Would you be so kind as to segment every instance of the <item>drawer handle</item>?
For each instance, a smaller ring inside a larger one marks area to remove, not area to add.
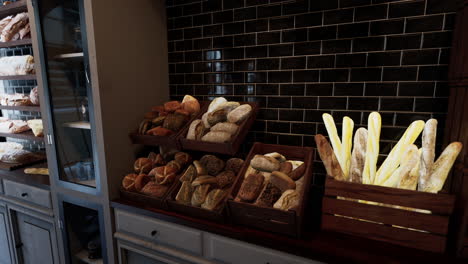
[[[28,193],[22,193],[21,196],[24,197],[28,196]]]
[[[151,233],[151,236],[155,236],[158,232],[155,230],[154,229]]]
[[[21,242],[15,245],[15,246],[17,249],[22,247],[23,245],[23,243]]]

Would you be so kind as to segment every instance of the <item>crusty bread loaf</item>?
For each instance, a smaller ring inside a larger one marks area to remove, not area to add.
[[[207,113],[210,113],[217,109],[218,109],[219,106],[228,101],[223,97],[218,97],[211,101],[211,102],[208,108]]]
[[[208,133],[202,137],[202,141],[217,143],[225,143],[230,141],[231,139],[231,134],[225,132],[217,131],[208,132]]]
[[[297,208],[299,204],[299,193],[295,190],[286,190],[281,196],[278,200],[273,206],[274,208],[287,211],[288,210]]]
[[[190,125],[186,138],[192,140],[200,140],[204,134],[205,130],[204,124],[203,124],[202,120],[198,119],[195,119]]]
[[[238,124],[248,118],[249,115],[251,114],[252,108],[249,104],[244,104],[240,106],[228,113],[227,118],[228,122],[234,123],[238,123]]]
[[[220,189],[213,189],[213,190],[209,192],[206,198],[204,203],[200,206],[203,208],[209,210],[215,210],[221,207],[222,203],[227,195],[227,191]]]
[[[189,181],[184,181],[181,186],[178,193],[177,192],[176,199],[175,197],[176,202],[187,205],[191,203],[192,194],[194,189]]]
[[[208,184],[203,184],[205,185],[200,185],[196,187],[195,188],[191,198],[191,205],[199,207],[200,206],[205,202],[207,196],[210,189],[210,185]]]
[[[261,155],[255,155],[253,159],[251,160],[250,165],[255,169],[262,171],[269,172],[276,171],[280,169],[280,162],[276,159],[272,157]]]
[[[280,192],[283,192],[290,189],[294,189],[296,188],[296,184],[295,183],[287,174],[277,171],[273,171],[271,174],[270,178],[270,182],[276,187],[282,191]]]
[[[367,129],[363,128],[360,128],[356,130],[354,138],[354,144],[351,158],[350,175],[349,179],[351,182],[362,183],[362,174],[364,167],[366,157],[367,141]]]
[[[243,201],[248,202],[252,202],[257,198],[259,194],[262,189],[264,181],[264,176],[260,174],[249,174],[244,180],[238,193],[238,197]]]
[[[232,135],[234,135],[237,131],[239,127],[239,126],[233,123],[225,122],[222,122],[218,123],[212,127],[211,127],[210,131],[219,131],[228,133]]]
[[[344,180],[344,176],[340,166],[331,146],[326,138],[320,134],[315,135],[315,140],[317,147],[318,152],[321,159],[325,167],[327,174],[335,179],[340,181]]]

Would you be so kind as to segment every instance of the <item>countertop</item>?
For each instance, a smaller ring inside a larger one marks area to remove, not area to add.
[[[419,250],[406,248],[390,244],[336,233],[321,231],[305,234],[304,238],[298,239],[270,233],[248,228],[229,224],[222,224],[194,218],[168,211],[157,209],[138,203],[122,199],[117,199],[111,202],[112,207],[182,225],[194,228],[239,240],[282,251],[292,254],[329,263],[444,263],[463,263],[462,261],[441,254],[437,254]]]
[[[33,165],[21,168],[16,169],[11,171],[5,170],[0,170],[0,179],[5,179],[33,186],[49,190],[50,186],[49,175],[25,174],[24,171],[25,168],[47,168],[47,162],[43,162],[39,163]]]

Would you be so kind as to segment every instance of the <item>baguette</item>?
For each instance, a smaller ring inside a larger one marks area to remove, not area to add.
[[[350,171],[350,175],[349,179],[351,182],[362,183],[362,174],[366,157],[366,147],[368,134],[367,129],[363,128],[359,128],[356,132],[354,138],[354,144],[351,159]]]
[[[342,162],[341,166],[345,180],[349,180],[349,175],[351,159],[352,138],[353,136],[354,123],[352,119],[346,116],[343,118],[342,135],[342,140],[341,138],[342,146],[342,152],[340,153]]]
[[[322,160],[328,175],[338,180],[343,181],[344,177],[343,172],[337,159],[327,139],[320,134],[315,135],[315,140],[319,154],[319,155]]]
[[[362,175],[362,182],[365,184],[373,184],[376,176],[376,166],[379,153],[379,145],[381,125],[381,119],[380,114],[376,112],[372,112],[368,118],[368,135],[366,149],[366,156],[365,163]]]
[[[377,172],[375,184],[379,185],[383,184],[398,167],[401,163],[403,154],[407,151],[408,147],[411,146],[418,137],[422,131],[424,127],[424,121],[419,120],[413,122],[407,129],[403,135],[395,146],[391,151]]]
[[[420,163],[419,174],[420,175],[419,180],[418,189],[420,190],[424,189],[424,187],[430,176],[435,157],[435,148],[437,129],[437,119],[431,119],[426,122],[423,132],[422,137],[422,153],[420,157],[421,161]]]
[[[322,116],[328,135],[336,157],[340,165],[342,170],[343,170],[344,163],[341,158],[341,153],[343,153],[341,140],[339,138],[333,117],[329,114],[326,113],[322,115]]]
[[[384,182],[378,185],[383,186],[397,188],[398,185],[401,180],[403,167],[411,158],[411,154],[414,153],[409,151],[410,149],[417,150],[417,146],[413,145],[408,148],[408,149],[403,155],[401,159],[402,161],[398,168],[394,170],[391,176]],[[410,169],[414,168],[414,166],[411,168]]]
[[[433,165],[431,174],[422,191],[436,193],[442,189],[446,179],[455,161],[463,146],[461,142],[452,142],[446,147],[440,156]]]
[[[403,189],[412,190],[416,190],[419,178],[419,170],[420,158],[422,151],[422,149],[417,150],[417,148],[414,144],[410,149],[413,148],[413,153],[410,154],[410,159],[407,163],[408,166],[414,166],[409,168],[409,172],[401,177],[401,179],[397,187]]]

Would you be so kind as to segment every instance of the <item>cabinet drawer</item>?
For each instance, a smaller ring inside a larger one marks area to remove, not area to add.
[[[211,260],[224,263],[262,264],[289,264],[322,263],[319,262],[299,257],[261,247],[254,245],[231,239],[207,233],[205,233],[205,247],[205,257]]]
[[[3,184],[1,180],[0,181],[0,194],[3,194],[4,193],[3,188]]]
[[[51,208],[51,203],[50,192],[47,190],[45,190],[35,187],[7,180],[4,180],[4,189],[5,195],[12,197],[48,208]]]
[[[169,223],[155,219],[139,215],[132,214],[121,210],[115,210],[117,230],[133,234],[150,241],[154,243],[164,244],[188,251],[188,252],[200,255],[202,254],[202,233],[200,231]]]

